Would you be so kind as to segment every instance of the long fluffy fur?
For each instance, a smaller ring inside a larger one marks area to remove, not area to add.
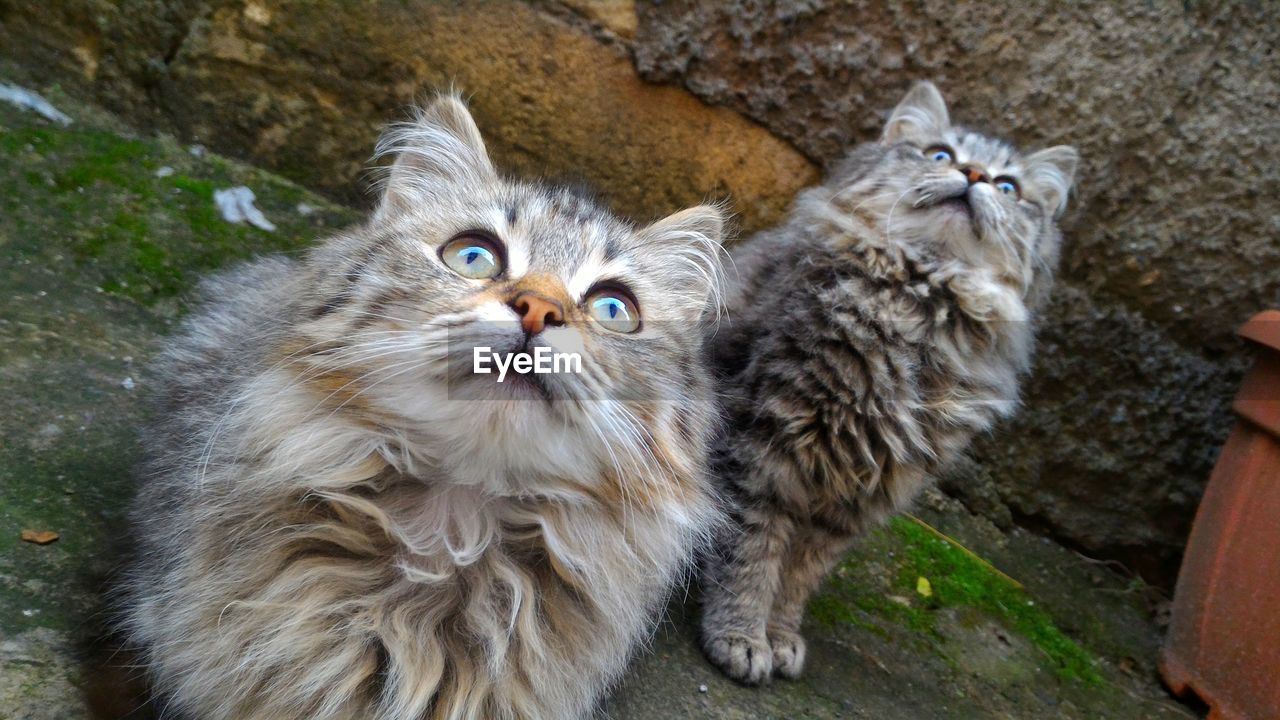
[[[270,257],[209,280],[201,288],[201,305],[158,360],[159,394],[147,476],[133,513],[140,548],[123,589],[124,629],[140,653],[167,714],[215,719],[583,718],[614,679],[718,516],[704,461],[712,420],[709,376],[700,358],[704,319],[714,315],[721,215],[702,207],[639,229],[572,193],[500,179],[493,169],[474,124],[459,100],[445,96],[385,138],[379,150],[397,156],[370,224],[330,239],[299,260]],[[567,323],[533,338],[536,345],[577,345],[585,354],[583,375],[549,378],[544,385],[501,386],[458,369],[477,344],[512,349],[526,341],[507,298],[533,285],[566,302]],[[639,337],[610,335],[572,306],[602,276],[629,284],[651,322]],[[491,281],[463,280],[440,262],[435,247],[467,229],[481,229],[506,243],[508,274]]]
[[[906,505],[971,439],[1016,409],[1019,376],[1030,366],[1035,311],[1051,283],[1060,240],[1054,220],[1064,205],[1075,165],[1075,150],[1059,147],[1024,157],[1005,144],[951,125],[941,94],[927,82],[914,88],[890,118],[881,141],[862,145],[822,186],[802,193],[786,224],[751,238],[733,250],[741,280],[728,297],[732,321],[715,336],[713,351],[725,400],[728,430],[716,450],[715,473],[736,503],[736,530],[722,539],[707,565],[704,581],[703,644],[708,656],[731,677],[750,684],[800,674],[806,647],[799,628],[808,596],[857,535]],[[963,170],[970,166],[1021,181],[1021,196],[1001,194],[991,182],[969,183]],[[936,145],[950,146],[955,160],[938,162],[922,151]]]

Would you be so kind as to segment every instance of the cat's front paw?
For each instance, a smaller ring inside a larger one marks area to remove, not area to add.
[[[795,679],[799,677],[803,669],[806,655],[806,642],[800,634],[794,632],[782,630],[770,630],[768,637],[772,650],[772,656],[773,672],[787,679]]]
[[[758,638],[735,632],[730,632],[708,637],[704,640],[704,651],[710,661],[726,675],[735,681],[749,685],[758,685],[769,680],[773,670],[773,652],[765,637]]]

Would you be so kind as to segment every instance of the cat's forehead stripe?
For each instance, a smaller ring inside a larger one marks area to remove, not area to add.
[[[956,151],[958,162],[974,162],[996,171],[1008,171],[1013,169],[1017,155],[1015,149],[1005,142],[960,128],[955,128],[948,132],[948,140]]]
[[[525,186],[503,205],[510,245],[519,252],[512,251],[511,274],[517,276],[537,270],[546,270],[559,273],[572,272],[576,277],[579,267],[591,263],[591,258],[603,249],[605,258],[620,253],[616,224],[610,221],[610,216],[589,197],[568,190],[537,188]],[[598,256],[595,261],[596,266],[605,259]]]

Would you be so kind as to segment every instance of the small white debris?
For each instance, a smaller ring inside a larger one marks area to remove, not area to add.
[[[169,166],[162,166],[156,170],[155,175],[156,177],[161,178],[172,176],[175,172],[173,168]]]
[[[708,691],[708,686],[704,684],[700,684],[698,689],[699,693],[707,693]]]
[[[127,390],[132,391],[136,386],[135,381],[130,377],[126,377],[121,383],[121,387]]]
[[[188,147],[189,153],[194,157],[199,158],[203,157],[207,149],[202,144],[194,144]]]
[[[62,125],[68,125],[73,121],[70,117],[59,111],[40,95],[19,86],[4,83],[0,83],[0,99],[8,102],[20,108],[33,111],[47,119]]]
[[[215,202],[225,220],[232,223],[246,222],[265,231],[274,231],[277,227],[268,220],[254,204],[255,196],[252,190],[244,185],[216,191],[214,195]]]
[[[272,16],[270,10],[265,7],[260,3],[256,2],[248,2],[243,11],[245,18],[257,24],[265,26],[270,23]]]
[[[298,214],[305,217],[312,215],[315,211],[315,208],[306,203],[301,202],[296,205],[295,209]]]

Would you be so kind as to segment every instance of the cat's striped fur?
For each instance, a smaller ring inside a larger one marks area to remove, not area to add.
[[[1019,378],[1030,363],[1036,309],[1048,290],[1061,242],[1055,220],[1065,205],[1076,163],[1076,151],[1063,146],[1023,156],[1009,145],[952,125],[941,96],[932,84],[917,85],[894,111],[880,141],[859,146],[825,184],[802,193],[786,223],[748,239],[733,251],[741,279],[729,297],[730,318],[714,338],[714,358],[720,374],[729,428],[716,452],[715,472],[735,503],[736,530],[723,538],[705,568],[702,640],[709,658],[735,679],[754,685],[776,674],[795,678],[803,666],[806,647],[799,628],[808,597],[857,535],[900,509],[977,434],[1015,410]],[[1004,177],[1020,185],[1020,192],[1001,193]]]
[[[166,716],[236,720],[572,719],[586,716],[651,626],[669,590],[718,516],[704,465],[713,405],[702,357],[703,320],[718,304],[720,212],[698,207],[638,228],[573,192],[504,179],[493,169],[473,120],[459,99],[444,96],[386,136],[380,151],[397,156],[372,221],[326,240],[301,259],[266,258],[205,282],[200,305],[159,359],[157,419],[146,438],[151,460],[132,516],[141,546],[126,575],[123,625],[154,684]],[[473,347],[483,345],[504,349],[571,346],[583,354],[583,374],[495,382],[469,373]],[[627,284],[644,312],[645,326],[636,336],[611,333],[585,316],[582,296],[601,279]],[[491,280],[468,279],[447,268],[436,248],[470,230],[500,241],[507,269]],[[530,291],[563,305],[564,322],[532,336],[522,329],[513,296]]]

